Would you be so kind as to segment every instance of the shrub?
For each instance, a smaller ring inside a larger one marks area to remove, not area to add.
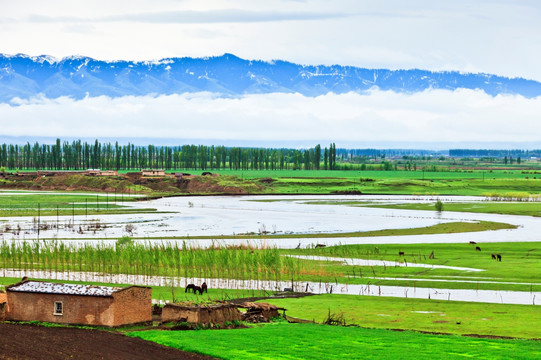
[[[442,212],[443,208],[443,203],[438,199],[435,204],[436,211],[438,212]]]

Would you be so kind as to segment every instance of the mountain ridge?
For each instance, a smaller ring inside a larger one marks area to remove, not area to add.
[[[479,89],[492,96],[502,94],[521,95],[528,98],[541,96],[541,82],[520,78],[513,78],[483,73],[464,73],[456,71],[432,71],[416,69],[402,70],[376,69],[337,65],[302,65],[282,60],[265,61],[261,60],[246,60],[228,53],[219,56],[196,58],[186,57],[144,61],[115,60],[111,61],[97,60],[90,57],[76,55],[59,59],[48,55],[30,56],[23,54],[10,55],[0,54],[0,102],[9,102],[14,98],[27,99],[38,96],[53,98],[66,96],[78,99],[103,95],[113,97],[127,96],[166,95],[206,91],[227,96],[272,93],[299,93],[306,96],[316,96],[332,93],[340,94],[350,92],[362,93],[374,88],[410,93],[433,89],[443,89],[452,91],[458,89]]]

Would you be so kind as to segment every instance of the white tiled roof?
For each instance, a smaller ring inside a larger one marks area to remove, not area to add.
[[[53,283],[37,281],[27,281],[19,285],[10,287],[9,287],[7,291],[55,294],[77,295],[98,296],[104,296],[106,297],[111,296],[115,292],[123,288],[118,287],[98,286],[92,285],[70,284]]]

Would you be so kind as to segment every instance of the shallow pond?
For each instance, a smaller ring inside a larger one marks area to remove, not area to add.
[[[89,216],[71,216],[51,217],[41,217],[40,222],[59,226],[40,231],[39,238],[51,238],[81,240],[106,239],[115,240],[124,235],[139,237],[152,241],[159,241],[163,238],[194,236],[231,236],[239,234],[308,234],[304,239],[288,238],[257,240],[253,243],[268,246],[276,245],[283,248],[305,247],[318,243],[329,245],[338,244],[417,243],[529,241],[539,241],[541,232],[541,218],[523,216],[446,212],[386,209],[305,203],[315,201],[433,202],[436,198],[432,196],[380,196],[372,195],[346,196],[328,195],[327,196],[189,196],[167,198],[124,204],[138,208],[156,208],[160,213]],[[401,236],[332,238],[310,238],[309,234],[348,232],[423,227],[448,222],[480,220],[503,222],[518,225],[517,229],[469,233]],[[16,236],[13,231],[0,234],[0,239],[34,239],[38,237],[33,217],[20,218],[0,218],[0,230],[8,223],[12,229],[21,227]],[[442,202],[485,201],[485,198],[440,196]],[[202,247],[212,244],[214,240],[187,240]],[[247,240],[231,239],[218,242],[230,244],[245,244]],[[134,226],[133,233],[126,230],[127,223]],[[91,230],[95,224],[106,225],[97,230]]]

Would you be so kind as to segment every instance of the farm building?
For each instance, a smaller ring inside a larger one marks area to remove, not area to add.
[[[198,306],[191,305],[173,304],[168,303],[163,309],[161,315],[161,322],[183,322],[205,324],[209,323],[214,324],[223,324],[228,321],[241,320],[241,314],[235,305],[229,304],[210,304]]]
[[[85,174],[89,176],[119,176],[118,171],[113,170],[109,170],[91,169],[87,169]]]
[[[166,176],[165,170],[146,169],[142,170],[141,171],[141,175],[144,177],[152,177],[156,176],[161,177]]]
[[[39,321],[72,324],[81,324],[112,327],[130,324],[148,322],[152,320],[151,299],[152,289],[147,287],[133,286],[123,288],[102,286],[71,284],[61,284],[28,280],[26,280],[6,287],[7,301],[6,319],[18,321]]]

